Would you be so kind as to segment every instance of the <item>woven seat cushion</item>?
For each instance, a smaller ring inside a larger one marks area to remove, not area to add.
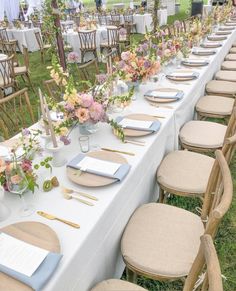
[[[226,70],[232,70],[232,71],[236,70],[236,61],[224,61],[221,65],[221,69]]]
[[[200,112],[213,114],[218,115],[231,115],[234,103],[234,99],[232,98],[217,96],[210,95],[206,95],[206,96],[201,97],[196,105],[196,110]]]
[[[236,82],[236,71],[222,70],[221,70],[217,72],[215,76],[215,77],[217,80],[221,80],[233,82]]]
[[[226,55],[225,60],[228,61],[236,61],[236,55],[232,53],[233,54],[230,54]]]
[[[234,42],[232,46],[232,47],[236,47],[236,42]]]
[[[25,66],[19,66],[21,67],[16,67],[14,68],[14,72],[17,76],[17,74],[22,74],[27,72],[27,68]]]
[[[184,192],[190,194],[199,194],[201,197],[205,193],[209,177],[214,161],[214,159],[205,155],[188,151],[181,150],[172,152],[165,157],[161,163],[158,169],[157,174],[157,181],[166,188],[175,190],[180,192]]]
[[[220,94],[224,96],[225,95],[234,95],[236,92],[236,83],[227,81],[215,80],[211,80],[213,81],[208,82],[206,86],[206,92],[212,95],[216,94]]]
[[[233,54],[236,54],[236,47],[232,47],[229,52]]]
[[[143,291],[147,290],[137,285],[126,281],[115,279],[108,279],[110,280],[106,280],[99,283],[94,287],[90,290],[93,291],[137,291]]]
[[[159,276],[170,278],[178,278],[187,275],[196,256],[200,245],[200,237],[204,232],[204,228],[202,223],[200,217],[186,210],[165,204],[155,203],[151,203],[142,206],[134,212],[124,232],[121,243],[121,251],[124,259],[127,264],[132,266],[149,274]]]
[[[201,121],[193,120],[195,121],[190,121],[185,124],[180,131],[179,137],[180,137],[181,142],[187,145],[200,148],[215,149],[221,148],[223,145],[225,135],[227,128],[227,126],[218,123],[205,121]]]

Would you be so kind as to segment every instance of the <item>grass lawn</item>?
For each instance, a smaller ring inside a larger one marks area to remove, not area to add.
[[[236,291],[236,192],[234,195],[232,206],[222,223],[215,242],[221,265],[222,273],[228,279],[224,281],[224,291]],[[44,65],[41,64],[39,52],[30,53],[30,68],[32,81],[35,88],[42,87],[43,80],[50,79],[48,71],[46,67],[51,64],[49,58]],[[155,291],[161,291],[166,290],[170,291],[181,290],[182,284],[181,282],[167,283],[161,283],[143,278],[139,278],[138,283],[148,290]],[[196,199],[173,197],[168,203],[194,211],[195,211],[195,207],[198,203]],[[187,3],[189,1],[185,0],[181,2],[181,10],[179,15],[169,17],[168,21],[173,22],[174,20],[186,17]],[[236,157],[234,157],[231,167],[231,171],[234,183],[234,189],[236,189]],[[31,92],[31,100],[35,114],[37,114],[38,104],[38,97]],[[92,0],[86,0],[85,2],[92,6],[95,2]],[[135,35],[134,37],[137,41],[144,37],[140,35]],[[110,1],[107,3],[123,2],[119,0],[115,0],[114,1]],[[24,86],[21,83],[21,88]]]

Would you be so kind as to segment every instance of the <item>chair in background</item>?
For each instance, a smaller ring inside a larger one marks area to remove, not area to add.
[[[111,18],[110,25],[113,25],[119,28],[121,25],[121,16],[122,15],[118,14],[111,13],[110,16]]]
[[[121,250],[124,261],[126,265],[127,277],[129,281],[135,283],[138,275],[161,281],[174,280],[182,279],[189,275],[196,256],[198,261],[192,269],[195,274],[197,264],[198,270],[203,270],[204,262],[201,249],[199,255],[200,237],[205,234],[209,235],[214,239],[222,219],[232,204],[233,186],[230,170],[222,152],[217,149],[215,163],[209,181],[209,187],[204,199],[203,208],[201,213],[201,217],[187,210],[166,204],[156,203],[145,204],[136,210],[130,219],[123,234],[121,241]],[[191,290],[186,287],[184,290]],[[196,273],[193,277],[198,277]],[[190,281],[187,286],[191,285]],[[192,278],[188,279],[192,282]]]
[[[17,85],[16,84],[15,78],[13,61],[14,59],[14,55],[11,56],[5,59],[0,60],[0,88],[4,93],[5,91],[5,90],[12,87],[16,89]],[[5,93],[4,94],[5,96]]]
[[[39,31],[35,31],[34,33],[36,38],[36,40],[38,44],[40,50],[41,58],[41,62],[44,63],[45,61],[45,52],[47,52],[51,47],[51,45],[49,44],[44,44],[44,43]]]
[[[82,85],[83,89],[88,89],[90,86],[95,84],[96,79],[96,75],[99,74],[99,71],[97,59],[94,59],[84,64],[80,65],[77,66],[79,74],[80,80],[84,81]]]
[[[17,47],[17,46],[16,42],[0,41],[1,46],[2,48],[2,52],[10,57],[10,56],[14,55],[14,63],[13,61],[14,66],[18,66],[18,60],[16,51]]]
[[[113,51],[111,50],[116,49],[119,55],[119,28],[109,28],[108,26],[107,31],[107,42],[103,43],[100,44],[101,49],[102,53],[104,49],[107,49],[109,51]]]
[[[131,43],[131,29],[132,29],[130,25],[124,24],[123,27],[120,28],[119,33],[119,43],[120,51],[121,53],[122,49],[127,50],[129,47]],[[125,32],[125,34],[122,33]]]
[[[186,279],[184,284],[183,291],[192,291],[197,286],[200,273],[201,273],[202,261],[206,264],[206,270],[203,282],[202,281],[204,288],[201,290],[223,291],[223,288],[221,272],[219,261],[214,245],[213,241],[210,235],[206,234],[201,237],[201,244],[197,255],[193,263],[190,271]],[[106,280],[99,283],[94,287],[90,290],[93,291],[142,291],[147,290],[139,286],[134,284],[123,280],[111,279],[110,280]]]
[[[80,16],[72,16],[72,19],[78,28],[80,25]],[[73,27],[72,26],[72,28],[73,28]]]
[[[98,17],[98,22],[100,26],[107,25],[109,24],[109,20],[107,15],[105,14],[100,14],[99,12]]]
[[[47,92],[48,96],[54,100],[58,102],[62,101],[63,99],[63,95],[62,88],[56,84],[55,80],[51,79],[52,80],[47,80],[43,82]]]
[[[18,48],[19,52],[20,50],[20,48],[17,40],[15,39],[9,39],[9,38],[6,28],[1,28],[0,31],[0,41],[2,42],[6,41],[4,42],[8,42],[15,43],[17,48]]]
[[[85,62],[84,58],[86,53],[93,53],[95,59],[96,58],[97,58],[96,38],[96,30],[92,30],[94,31],[79,31],[78,33],[80,42],[81,58],[81,62],[83,63]]]
[[[0,134],[6,139],[8,139],[21,131],[21,129],[26,127],[34,122],[34,118],[33,113],[28,94],[27,88],[25,88],[1,99],[0,100],[0,110],[1,114],[0,119]]]
[[[124,25],[126,26],[130,26],[131,30],[130,28],[131,34],[133,31],[137,32],[137,30],[136,23],[135,23],[133,18],[133,14],[128,11],[126,14],[125,12],[123,16],[124,18]]]
[[[31,81],[29,69],[29,57],[28,48],[26,48],[23,44],[23,52],[24,64],[25,65],[21,66],[14,67],[14,73],[15,77],[21,76],[25,82],[25,78],[29,84],[34,92],[35,93],[36,93],[32,83]]]

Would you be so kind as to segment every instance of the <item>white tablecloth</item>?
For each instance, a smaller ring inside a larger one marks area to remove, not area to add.
[[[19,46],[22,52],[22,45],[26,46],[28,49],[28,50],[32,52],[40,50],[34,33],[35,31],[39,31],[39,28],[29,28],[31,29],[26,28],[24,29],[7,29],[7,32],[10,39],[17,39],[18,41]]]
[[[73,50],[79,54],[80,62],[81,60],[80,41],[79,37],[78,32],[73,32],[75,31],[70,30],[70,32],[64,33],[63,36],[66,42],[72,46]],[[99,27],[96,31],[96,40],[97,54],[100,55],[100,44],[106,42],[107,40],[107,31],[106,27]],[[94,57],[92,53],[86,53],[84,62],[85,61],[88,61],[92,59]]]
[[[27,220],[39,221],[48,225],[57,233],[60,241],[63,258],[58,268],[48,284],[44,287],[43,291],[63,291],[67,290],[86,291],[101,280],[114,277],[119,278],[124,268],[120,252],[120,241],[125,225],[136,208],[146,202],[155,201],[157,197],[157,189],[155,173],[158,166],[165,155],[178,147],[178,130],[187,121],[193,119],[195,103],[204,92],[205,83],[211,80],[236,38],[236,30],[224,43],[224,47],[217,49],[217,55],[209,57],[210,65],[197,70],[200,74],[199,79],[182,84],[174,84],[165,79],[161,86],[182,89],[185,94],[182,100],[171,104],[173,109],[156,108],[149,105],[141,95],[149,89],[158,87],[156,83],[147,83],[140,88],[141,92],[139,97],[121,114],[138,113],[145,113],[165,116],[165,119],[161,119],[162,125],[158,133],[141,138],[146,142],[144,147],[128,144],[123,144],[113,135],[110,127],[105,124],[100,124],[100,130],[89,138],[91,143],[116,149],[133,152],[136,156],[125,156],[132,168],[125,180],[121,183],[117,183],[106,187],[90,189],[74,185],[68,179],[65,172],[65,166],[60,168],[54,168],[52,174],[57,176],[61,184],[68,187],[74,187],[97,196],[100,200],[92,207],[81,204],[74,200],[65,200],[57,187],[50,192],[46,193],[38,191],[33,195],[29,193],[25,197],[27,202],[31,202],[36,206],[36,210],[41,210],[81,224],[81,229],[74,229],[57,221],[49,221],[35,214],[25,220],[18,217],[17,210],[20,206],[20,200],[16,195],[7,194],[4,201],[12,210],[12,215],[7,221],[0,223],[1,227],[11,223]],[[63,153],[68,160],[72,159],[79,152],[78,137],[78,129],[75,129],[72,134],[73,143],[65,148]],[[42,172],[40,176],[46,178],[46,174]]]
[[[137,33],[145,34],[146,33],[146,29],[149,33],[152,29],[152,14],[148,13],[144,14],[135,14],[133,18],[134,18],[134,21],[136,24]],[[161,9],[159,10],[158,11],[158,16],[159,24],[160,26],[168,24],[167,23],[167,10],[165,9]]]

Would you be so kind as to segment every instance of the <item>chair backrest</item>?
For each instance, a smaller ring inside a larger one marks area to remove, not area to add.
[[[36,38],[36,40],[39,46],[40,50],[43,50],[44,44],[43,46],[43,41],[39,31],[35,31],[34,33]]]
[[[28,28],[31,28],[32,24],[31,22],[27,21],[23,21],[24,26]]]
[[[183,291],[190,291],[195,290],[194,287],[197,287],[196,283],[202,271],[205,264],[206,264],[206,272],[205,277],[202,283],[204,287],[200,290],[219,291],[223,291],[223,287],[220,266],[217,254],[214,246],[213,241],[211,236],[206,234],[201,237],[201,244],[197,255],[192,266],[188,275],[185,281]]]
[[[97,59],[96,58],[90,61],[85,64],[81,65],[78,66],[79,76],[80,74],[80,80],[84,81],[88,81],[92,84],[89,85],[94,85],[95,81],[95,75],[100,73],[99,72],[99,71]],[[83,87],[84,89],[88,89],[90,87],[86,84],[84,84]]]
[[[78,33],[80,41],[80,47],[82,50],[95,49],[96,47],[96,30],[92,30],[94,31],[83,32],[85,31],[79,31]]]
[[[98,14],[98,19],[99,25],[107,25],[108,23],[108,18],[106,14]]]
[[[114,47],[117,46],[117,45],[119,41],[119,28],[107,28],[108,44],[108,46]]]
[[[231,114],[228,124],[227,129],[225,135],[225,140],[229,137],[234,135],[236,131],[236,107],[234,107]]]
[[[9,39],[6,28],[1,28],[0,31],[0,39],[1,41],[5,41],[9,42]]]
[[[110,16],[111,16],[111,20],[116,22],[119,23],[120,26],[121,20],[121,16],[122,15],[118,14],[111,13]]]
[[[133,24],[134,23],[133,18],[133,14],[127,13],[129,14],[125,14],[123,15],[125,23],[128,23]]]
[[[1,99],[0,100],[0,113],[1,111],[0,120],[0,135],[7,139],[20,132],[22,128],[26,127],[30,125],[34,122],[34,118],[27,90],[27,88],[25,88]]]
[[[15,86],[15,80],[14,69],[14,65],[13,61],[14,59],[14,55],[11,56],[5,59],[0,60],[0,88],[6,88],[10,87]]]
[[[51,98],[56,101],[62,101],[63,97],[62,99],[63,94],[62,87],[58,86],[55,81],[54,79],[50,79],[52,80],[47,80],[43,82],[47,92],[50,98]]]
[[[27,70],[29,69],[29,55],[28,48],[26,46],[22,45],[23,49],[23,52],[24,64]]]
[[[213,237],[215,236],[219,225],[223,217],[226,213],[231,205],[233,192],[233,187],[231,175],[229,167],[223,151],[217,150],[215,153],[216,158],[210,175],[206,191],[204,198],[201,215],[202,221],[206,223],[205,228],[205,233],[209,234]],[[234,136],[233,143],[236,139]],[[231,146],[235,146],[232,143]]]
[[[2,46],[2,50],[4,54],[7,54],[9,56],[14,55],[14,57],[17,61],[17,57],[16,50],[17,44],[14,40],[14,42],[5,41],[1,41]]]

